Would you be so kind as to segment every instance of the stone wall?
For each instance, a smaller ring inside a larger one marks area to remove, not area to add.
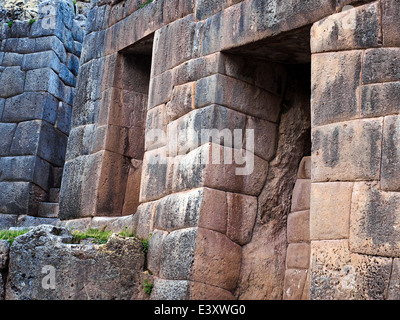
[[[399,28],[395,17],[399,14],[400,6],[397,1],[383,0],[355,8],[348,12],[335,14],[315,24],[312,29],[312,109],[313,121],[312,144],[312,173],[310,227],[311,247],[311,299],[398,299],[398,241],[399,237],[397,212],[398,204],[398,145],[397,141],[398,123],[398,101],[397,97],[399,49]]]
[[[13,20],[2,22],[0,28],[0,79],[1,83],[0,94],[0,130],[2,138],[0,145],[0,223],[2,228],[15,225],[18,216],[25,215],[53,218],[58,215],[57,194],[60,186],[70,125],[74,95],[84,32],[75,20],[74,11],[68,3],[63,1],[43,2],[35,8],[39,14],[37,21]],[[52,202],[52,204],[45,203],[40,205],[41,202]]]

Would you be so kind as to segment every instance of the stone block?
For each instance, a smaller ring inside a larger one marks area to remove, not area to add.
[[[45,120],[53,125],[56,119],[57,113],[58,101],[51,94],[43,92],[25,92],[21,94],[10,98],[6,99],[3,115],[3,121],[10,122],[18,122],[30,120]]]
[[[29,209],[30,203],[29,195],[31,188],[31,183],[27,182],[0,182],[0,186],[2,191],[0,194],[0,213],[5,214],[27,214]]]
[[[172,190],[176,192],[204,186],[236,193],[241,193],[255,196],[259,194],[265,181],[268,168],[268,163],[264,160],[248,152],[241,150],[224,147],[210,143],[202,146],[192,151],[178,159],[174,167],[173,183]],[[238,166],[239,162],[244,163],[246,166]]]
[[[350,212],[352,199],[353,183],[351,182],[331,182],[327,183],[313,183],[311,187],[311,199],[310,222],[310,235],[312,240],[317,240],[340,239],[349,237]]]
[[[27,71],[26,76],[26,80],[25,91],[46,91],[50,93],[57,98],[61,100],[65,99],[64,95],[65,93],[65,85],[61,81],[56,73],[50,68],[42,68],[40,69],[36,69]]]
[[[79,58],[74,55],[75,54],[69,53],[67,55],[66,67],[67,66],[69,70],[73,73],[73,75],[77,76],[78,74],[80,62],[79,64]]]
[[[128,232],[135,233],[137,225],[137,220],[133,214],[129,215],[120,217],[93,217],[90,221],[90,225],[89,223],[90,228],[102,230],[101,229],[109,230],[115,233],[119,233],[124,231]],[[83,219],[88,219],[87,217]]]
[[[195,258],[196,246],[196,241],[198,230],[197,228],[188,228],[184,229],[176,230],[167,235],[163,240],[161,257],[160,274],[161,278],[173,280],[189,280],[191,274],[193,262]],[[205,274],[203,274],[203,278],[200,280],[204,283],[204,278]],[[209,261],[206,262],[208,265]]]
[[[312,123],[313,127],[321,125],[340,121],[353,119],[358,117],[358,109],[361,71],[362,51],[350,51],[316,54],[312,55],[312,73],[311,77],[312,81],[311,107]],[[323,70],[326,72],[319,72]]]
[[[158,230],[156,228],[152,234],[149,241],[149,247],[147,257],[147,266],[150,271],[155,275],[158,275],[160,268],[162,248],[164,238],[168,235],[168,233],[164,231]]]
[[[74,40],[82,43],[85,33],[83,29],[80,26],[74,18],[72,21],[72,25],[71,30],[72,36]]]
[[[311,179],[311,156],[306,156],[308,157],[303,157],[300,163],[297,175],[298,179]]]
[[[154,223],[158,201],[154,201],[140,204],[135,215],[138,215],[138,220],[136,232],[136,236],[140,239],[148,239],[153,231],[154,227]]]
[[[9,249],[10,245],[9,245],[8,241],[4,240],[0,240],[0,272],[2,273],[7,271],[8,264],[9,258]]]
[[[151,295],[150,300],[187,300],[189,296],[189,281],[185,280],[167,280],[159,278],[155,278],[154,286]]]
[[[58,217],[59,207],[58,203],[41,202],[40,204],[39,202],[38,217],[49,218],[56,218]]]
[[[246,124],[246,115],[221,106],[216,105],[212,105],[191,112],[180,118],[168,124],[167,132],[168,152],[168,156],[184,155],[202,145],[210,142],[232,148],[243,148],[243,135]],[[249,151],[254,153],[254,150]],[[250,147],[249,149],[255,149]]]
[[[37,120],[32,121],[20,122],[17,127],[13,137],[12,143],[10,149],[10,155],[35,155],[38,149],[40,136],[41,126],[41,121]]]
[[[229,290],[233,290],[236,286],[239,276],[241,261],[241,247],[233,242],[227,237],[221,233],[202,228],[198,228],[193,265],[190,278],[195,281],[217,286]]]
[[[293,212],[289,214],[287,222],[287,235],[288,243],[306,242],[310,241],[310,214],[309,210],[304,210],[306,211]]]
[[[391,257],[400,255],[400,240],[399,225],[400,221],[398,214],[399,209],[397,204],[399,200],[399,194],[394,192],[386,192],[379,190],[378,186],[376,182],[364,183],[366,182],[356,182],[354,186],[351,208],[350,223],[350,245],[352,252]]]
[[[400,137],[399,129],[400,119],[398,115],[394,115],[392,116],[388,116],[384,118],[384,126],[383,137],[382,154],[381,177],[381,186],[382,190],[389,191],[400,191],[400,169],[399,165],[400,157],[400,150],[398,146],[399,141]]]
[[[0,156],[8,156],[10,151],[10,149],[15,131],[17,127],[17,124],[11,123],[0,123],[0,135],[2,138],[0,142]]]
[[[380,83],[385,82],[396,81],[400,81],[400,69],[399,65],[400,57],[400,48],[377,48],[373,49],[366,50],[365,55],[363,62],[363,67],[362,80],[363,84]]]
[[[0,228],[1,230],[8,229],[12,227],[15,227],[17,222],[17,215],[9,214],[0,214]]]
[[[74,75],[65,64],[61,64],[59,71],[59,76],[61,79],[66,85],[75,87],[76,85],[76,79]]]
[[[374,3],[361,6],[332,15],[314,24],[311,30],[311,49],[312,53],[331,51],[352,50],[356,49],[376,47],[380,45],[382,41],[380,27],[380,9],[378,3]]]
[[[0,98],[6,98],[14,96],[20,94],[24,91],[25,76],[25,72],[21,70],[19,66],[14,66],[12,67],[6,67],[0,75],[0,81],[2,84],[0,88]]]
[[[311,209],[310,208],[310,200],[311,180],[309,179],[298,179],[294,187],[292,197],[292,201],[291,210],[292,212]]]
[[[55,123],[55,128],[59,130],[66,135],[69,135],[70,130],[70,126],[72,114],[72,108],[69,104],[61,102],[59,102],[58,105],[57,117]]]
[[[288,245],[286,261],[286,268],[289,269],[308,269],[309,265],[310,255],[310,244],[306,243],[292,243]]]
[[[1,66],[6,67],[17,66],[21,66],[23,59],[25,56],[19,53],[7,52],[5,52],[1,63]]]
[[[49,37],[44,37],[36,38],[35,41],[35,52],[47,51],[48,50],[53,50],[56,54],[62,63],[66,63],[67,56],[65,48],[63,43],[60,39],[55,36],[47,36]]]
[[[230,108],[261,119],[277,122],[280,110],[281,98],[274,95],[260,88],[239,80],[219,74],[216,74],[211,76],[201,79],[196,82],[195,101],[195,107],[200,108],[212,104],[216,104]],[[240,95],[236,94],[241,91]]]
[[[35,43],[36,43],[35,39],[27,38],[21,38],[19,39],[18,40],[18,53],[29,54],[29,53],[33,53],[35,50]]]
[[[155,220],[155,228],[170,232],[178,229],[194,227],[204,227],[224,233],[226,231],[227,209],[226,195],[225,192],[206,188],[202,188],[181,193],[177,193],[166,196],[159,201],[157,206]]]
[[[301,300],[303,295],[303,290],[305,286],[307,278],[307,270],[289,269],[285,271],[285,276],[283,292],[283,300]]]
[[[396,17],[398,17],[400,13],[400,8],[399,3],[395,0],[384,0],[381,2],[382,12],[382,20],[383,44],[386,47],[400,47],[400,26],[396,22]]]
[[[146,134],[145,145],[145,151],[150,150],[162,147],[166,145],[167,141],[167,126],[168,122],[167,117],[167,109],[165,104],[156,107],[148,110],[147,114],[145,134]]]
[[[136,214],[135,213],[139,205],[139,200],[141,180],[142,168],[142,161],[131,159],[129,167],[129,172],[127,180],[125,195],[122,213],[122,215]]]
[[[312,178],[313,182],[322,181],[343,181],[368,180],[379,179],[380,159],[382,140],[382,127],[383,123],[382,119],[374,119],[370,120],[358,120],[328,125],[316,128],[312,130]]]
[[[392,259],[388,258],[355,254],[350,252],[347,240],[331,240],[329,241],[313,241],[311,251],[311,273],[310,296],[311,300],[348,300],[352,299],[357,300],[383,300],[387,295],[387,290],[389,283],[392,264]]]
[[[59,201],[59,195],[60,189],[58,188],[54,188],[54,187],[49,189],[49,202],[54,203],[58,203]]]
[[[152,76],[158,75],[165,71],[174,67],[192,58],[193,56],[193,52],[192,54],[196,22],[195,23],[190,16],[175,21],[168,25],[168,27],[164,27],[156,31],[154,39],[153,49],[154,55],[154,64],[152,70]],[[170,40],[175,39],[175,42]]]
[[[400,91],[400,82],[391,82],[385,83],[374,84],[362,86],[361,93],[361,117],[375,117],[389,115],[398,113],[400,107],[398,103],[400,96],[399,89]]]
[[[190,82],[185,84],[181,85],[174,86],[172,94],[171,101],[167,105],[166,113],[168,118],[168,123],[175,120],[189,112],[195,108],[194,104],[195,90],[195,82]]]
[[[62,20],[62,16],[52,15],[40,20],[36,23],[32,24],[30,31],[29,38],[35,38],[49,36],[55,36],[63,42],[63,37],[65,26]]]
[[[89,155],[81,156],[65,163],[60,195],[60,208],[59,217],[63,220],[91,217],[95,214],[97,194],[97,188],[99,181],[104,151]],[[81,178],[85,176],[85,180]]]
[[[34,53],[26,54],[23,56],[24,58],[21,66],[22,70],[28,70],[44,68],[50,68],[57,73],[59,73],[63,64],[61,64],[59,59],[55,52],[50,50],[51,51],[45,51]]]
[[[0,157],[0,181],[25,181],[32,182],[40,186],[43,190],[48,190],[49,186],[49,179],[50,167],[49,163],[35,156],[18,156],[16,157]]]
[[[58,225],[67,229],[72,233],[72,232],[77,231],[84,232],[88,231],[91,223],[92,218],[82,218],[80,219],[76,219],[64,221],[60,221]]]
[[[65,159],[65,155],[67,144],[68,137],[64,134],[56,129],[45,121],[42,121],[41,124],[40,135],[38,147],[37,152],[38,156],[46,160],[52,164],[59,167],[63,166]]]
[[[5,99],[1,98],[0,99],[0,120],[2,119],[3,111],[4,111]]]
[[[252,235],[253,228],[256,220],[257,212],[257,198],[255,197],[232,193],[227,193],[228,216],[227,223],[227,230],[226,234],[228,238],[240,245],[244,245],[250,242]]]
[[[399,300],[400,298],[400,259],[396,257],[393,261],[392,272],[390,278],[390,284],[389,284],[387,300]]]

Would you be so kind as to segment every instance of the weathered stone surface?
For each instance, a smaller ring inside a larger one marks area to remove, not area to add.
[[[312,182],[323,181],[345,180],[346,181],[379,179],[380,158],[382,139],[382,119],[375,119],[371,120],[358,120],[323,126],[313,129],[312,134]]]
[[[310,245],[307,243],[293,243],[288,245],[286,261],[286,265],[287,269],[308,269],[309,265],[310,255]]]
[[[250,242],[254,225],[255,223],[257,212],[257,198],[255,197],[232,193],[227,193],[228,217],[227,224],[227,228],[226,235],[233,241],[240,245],[244,245]]]
[[[10,261],[6,294],[6,299],[20,300],[25,299],[63,299],[67,300],[88,299],[129,299],[137,297],[141,291],[140,274],[143,270],[144,258],[141,242],[133,238],[125,238],[117,236],[112,236],[106,245],[87,245],[71,244],[73,239],[70,233],[65,229],[52,226],[44,225],[33,229],[26,234],[17,238],[10,250]],[[51,270],[55,270],[54,289],[48,291],[43,285],[50,284]],[[48,265],[51,269],[43,269]]]
[[[60,73],[61,67],[63,66],[60,62],[60,60],[54,51],[44,51],[40,52],[23,55],[23,59],[21,66],[22,70],[29,70],[43,68],[50,68],[56,72],[56,73]]]
[[[187,300],[189,295],[189,281],[185,280],[167,280],[155,277],[155,280],[153,289],[151,293],[151,300]]]
[[[361,61],[362,51],[348,51],[329,53],[316,54],[312,55],[312,73],[311,77],[312,85],[311,103],[312,123],[314,127],[320,125],[331,123],[343,120],[350,120],[358,117],[359,90],[361,73]]]
[[[11,67],[6,67],[0,75],[0,80],[2,84],[0,91],[0,97],[5,98],[13,96],[20,94],[24,91],[25,76],[25,72],[21,70],[19,66],[13,66]]]
[[[223,234],[203,228],[198,228],[193,265],[193,269],[191,271],[190,279],[195,281],[217,286],[229,290],[235,290],[239,275],[241,262],[241,247],[233,242]]]
[[[41,202],[40,204],[39,202],[38,217],[49,218],[56,218],[58,217],[59,209],[59,204],[57,203]]]
[[[373,182],[369,183],[360,182],[356,182],[354,186],[351,208],[350,223],[350,246],[352,251],[365,254],[385,256],[400,256],[400,239],[399,226],[400,220],[397,213],[399,210],[398,206],[399,194],[394,192],[386,192],[379,190],[377,183]]]
[[[142,165],[142,161],[134,159],[130,161],[128,178],[127,179],[126,188],[123,207],[122,210],[122,214],[123,216],[136,214],[135,213],[139,205],[140,187],[141,183]]]
[[[380,13],[379,3],[372,3],[345,11],[328,17],[314,24],[311,31],[311,49],[312,53],[331,51],[349,50],[376,47],[382,43],[379,17]]]
[[[91,222],[92,218],[82,218],[80,219],[76,219],[64,221],[59,221],[61,222],[57,224],[58,226],[63,227],[67,229],[71,232],[76,231],[87,232],[90,227]]]
[[[291,212],[306,210],[310,209],[310,205],[311,181],[310,179],[298,179],[295,184],[293,191],[292,199]]]
[[[10,247],[8,242],[5,240],[0,240],[0,279],[1,277],[1,273],[5,271],[8,266],[8,262],[9,248]]]
[[[303,292],[306,284],[308,271],[306,270],[289,269],[285,271],[285,278],[283,296],[283,300],[301,300],[303,296]]]
[[[160,268],[162,249],[163,242],[164,238],[168,235],[168,232],[156,229],[152,234],[152,235],[149,240],[149,247],[147,255],[147,267],[154,275],[158,275]]]
[[[10,149],[14,134],[15,130],[16,130],[17,124],[11,123],[0,123],[0,133],[2,137],[1,141],[0,142],[0,156],[5,156],[9,155]]]
[[[384,0],[381,2],[382,12],[382,23],[383,39],[383,43],[385,47],[397,47],[400,45],[399,38],[400,34],[400,30],[399,25],[395,23],[396,18],[395,17],[399,16],[400,12],[400,8],[399,3],[395,0]]]
[[[57,218],[49,218],[35,217],[27,215],[20,215],[17,220],[17,227],[20,228],[30,228],[42,225],[48,225],[57,226],[60,222],[61,221]]]
[[[157,206],[155,220],[155,228],[169,232],[177,229],[194,227],[198,226],[225,233],[227,226],[227,218],[228,212],[227,201],[225,192],[206,188],[201,188],[196,190],[173,194],[166,196],[159,201]]]
[[[366,117],[372,117],[389,115],[398,113],[399,107],[400,109],[398,102],[400,98],[399,92],[400,86],[400,82],[390,82],[388,83],[384,83],[374,84],[362,86],[361,97],[361,116]]]
[[[211,143],[202,146],[192,151],[178,160],[178,162],[174,167],[174,172],[172,190],[175,192],[204,186],[216,189],[220,189],[232,192],[246,194],[255,196],[259,194],[264,183],[268,169],[268,163],[264,160],[247,151],[224,147]],[[244,161],[245,166],[240,166],[236,163]]]
[[[189,280],[192,269],[193,261],[195,259],[196,241],[198,230],[197,228],[187,228],[174,231],[168,234],[163,240],[161,257],[160,274],[160,278],[175,280]]]
[[[141,239],[148,239],[154,228],[154,221],[158,204],[157,200],[152,202],[142,203],[138,208],[136,213],[134,214],[138,216],[137,224],[136,236]]]
[[[310,210],[304,210],[306,211],[293,212],[289,214],[287,222],[287,235],[288,243],[307,242],[310,240]]]
[[[390,282],[388,290],[388,294],[387,299],[390,300],[399,300],[400,298],[400,260],[399,258],[395,258],[394,260],[393,258],[393,263],[392,270],[390,278]]]
[[[396,48],[378,48],[366,50],[364,59],[363,60],[363,69],[362,78],[363,84],[379,83],[383,82],[396,81],[400,81],[400,69],[398,63],[400,59],[400,49]]]
[[[17,222],[17,215],[9,214],[0,214],[0,229],[8,229],[11,227],[15,227]]]
[[[167,109],[165,104],[160,105],[147,111],[147,116],[145,134],[146,134],[145,145],[145,151],[150,150],[162,147],[167,144]]]
[[[312,240],[323,240],[349,238],[350,213],[352,200],[353,182],[331,182],[329,183],[313,183],[311,187],[311,194],[310,227],[310,236]]]
[[[0,182],[0,186],[2,191],[0,194],[0,202],[1,204],[0,209],[0,213],[11,214],[20,214],[27,213],[29,202],[29,196],[30,182]]]
[[[374,256],[369,256],[350,253],[347,240],[330,240],[328,241],[313,241],[311,252],[311,299],[316,300],[348,300],[352,299],[361,300],[374,300],[385,299],[387,296],[387,290],[389,283],[392,264],[392,259]]]
[[[174,86],[171,101],[167,105],[166,114],[167,112],[168,122],[172,122],[185,114],[191,111],[195,108],[194,104],[195,90],[196,82],[190,82],[185,84],[181,85]]]
[[[400,170],[399,166],[400,154],[400,150],[398,146],[400,135],[399,127],[400,123],[400,119],[397,115],[395,116],[389,116],[384,118],[383,144],[382,149],[381,183],[382,190],[389,191],[400,191]]]
[[[245,82],[229,77],[220,74],[216,74],[202,79],[196,82],[195,102],[195,107],[198,108],[211,104],[216,104],[228,107],[238,111],[255,117],[274,122],[278,120],[281,98],[274,95],[258,87],[253,86]],[[236,92],[241,92],[241,95],[237,95]]]

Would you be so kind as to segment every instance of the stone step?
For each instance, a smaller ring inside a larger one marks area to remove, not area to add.
[[[38,215],[39,217],[48,218],[56,218],[58,217],[59,209],[59,205],[58,203],[44,202],[40,202],[39,205]]]
[[[50,188],[49,193],[49,202],[54,203],[58,203],[59,201],[60,188]]]

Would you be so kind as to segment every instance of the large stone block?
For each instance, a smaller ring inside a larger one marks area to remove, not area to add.
[[[150,150],[162,147],[166,145],[167,141],[167,109],[165,104],[160,105],[147,111],[147,115],[145,132],[146,136],[145,143],[145,151]]]
[[[33,53],[35,50],[35,43],[36,43],[35,39],[25,38],[21,38],[19,39],[18,40],[18,52],[21,53],[26,54]]]
[[[235,289],[239,276],[241,261],[241,247],[237,244],[233,242],[227,237],[221,233],[198,227],[193,267],[190,278],[195,281],[217,286],[229,290]]]
[[[274,95],[260,88],[239,80],[219,74],[217,74],[203,78],[196,82],[195,103],[195,107],[198,108],[212,104],[218,104],[244,113],[262,119],[277,122],[279,116],[280,108],[281,98]]]
[[[373,117],[389,115],[398,113],[399,107],[398,102],[400,98],[399,90],[400,90],[400,82],[389,82],[385,83],[374,84],[362,86],[361,97],[361,116],[366,117]]]
[[[41,126],[41,121],[37,120],[21,122],[18,125],[14,134],[13,140],[10,149],[10,155],[35,155],[37,152],[39,143]]]
[[[163,239],[168,235],[168,232],[156,229],[152,234],[149,240],[149,245],[147,257],[147,267],[154,275],[158,275],[160,268]]]
[[[63,43],[60,39],[55,36],[50,36],[46,37],[41,37],[34,39],[35,41],[35,47],[34,51],[37,52],[45,51],[49,50],[53,50],[56,54],[62,63],[66,63],[67,56],[65,48]]]
[[[247,151],[229,148],[210,143],[200,147],[179,158],[174,166],[174,170],[172,190],[176,192],[203,186],[238,193],[256,196],[259,194],[265,182],[269,163]],[[239,163],[244,163],[246,166],[240,166]]]
[[[201,188],[196,190],[173,194],[167,196],[161,199],[157,205],[155,221],[155,227],[162,230],[171,231],[184,228],[197,227],[201,227],[225,233],[227,226],[227,202],[225,192],[206,188]]]
[[[359,93],[361,71],[362,51],[348,51],[329,53],[316,54],[312,55],[312,85],[311,105],[312,121],[312,125],[316,126],[335,122],[343,120],[350,120],[358,117]]]
[[[363,84],[379,83],[383,82],[398,81],[400,80],[400,69],[399,65],[400,57],[400,48],[377,48],[373,49],[366,50],[365,55],[363,62],[363,69],[362,78]]]
[[[399,224],[400,224],[398,203],[400,200],[400,194],[393,192],[386,192],[379,190],[377,183],[373,182],[369,183],[361,182],[356,182],[354,186],[351,208],[350,223],[350,246],[352,251],[365,254],[385,256],[400,256],[400,241]]]
[[[57,117],[55,123],[55,128],[59,130],[66,135],[69,135],[70,130],[70,126],[72,114],[72,106],[64,102],[59,102],[58,104]]]
[[[382,119],[375,119],[371,120],[358,120],[333,124],[315,128],[312,131],[312,178],[313,182],[339,180],[343,181],[368,180],[379,179],[379,173],[381,160],[382,128],[383,123]]]
[[[289,269],[285,271],[285,279],[283,291],[283,300],[301,300],[303,296],[304,289],[306,284],[308,270]]]
[[[26,80],[25,91],[46,91],[50,93],[57,98],[61,100],[65,100],[65,85],[61,81],[57,74],[50,68],[41,68],[27,71],[26,76]]]
[[[160,274],[161,278],[173,280],[189,280],[192,269],[193,261],[195,257],[197,233],[198,233],[198,228],[187,228],[174,231],[167,235],[163,240],[161,257]],[[204,278],[200,280],[204,283]]]
[[[140,187],[141,183],[142,165],[142,161],[131,159],[129,166],[129,171],[127,179],[126,188],[122,212],[122,216],[135,214],[136,211],[139,205]]]
[[[380,9],[378,3],[372,3],[335,14],[328,17],[314,24],[311,31],[311,49],[313,53],[331,51],[349,50],[376,47],[382,43],[380,25]]]
[[[36,156],[18,156],[16,157],[0,157],[0,181],[25,181],[32,182],[40,186],[43,190],[48,190],[49,184],[50,164]]]
[[[3,116],[3,121],[8,122],[18,122],[30,120],[45,120],[50,123],[54,124],[57,116],[58,101],[51,94],[43,92],[23,92],[25,93],[7,99],[5,105]]]
[[[41,52],[33,53],[29,54],[25,54],[22,64],[22,70],[29,70],[43,68],[50,68],[59,74],[62,64],[61,65],[60,60],[54,51],[43,51]]]
[[[24,91],[25,76],[25,72],[21,70],[19,66],[14,66],[12,67],[6,67],[0,75],[0,81],[2,84],[0,88],[0,97],[5,98],[13,96],[20,94]]]
[[[6,67],[17,66],[21,66],[24,55],[18,53],[6,52],[5,52],[2,59],[1,66]]]
[[[349,249],[347,240],[332,240],[328,241],[313,241],[311,251],[311,273],[310,296],[311,300],[348,300],[352,299],[359,300],[383,300],[387,295],[387,290],[389,283],[392,264],[392,259],[382,257],[362,255],[351,253]]]
[[[55,166],[62,167],[65,161],[65,155],[67,144],[68,137],[63,133],[59,131],[45,121],[41,121],[40,135],[37,153],[40,157],[46,160]]]
[[[306,156],[308,157],[303,157],[299,165],[299,167],[297,175],[298,179],[311,179],[311,156]]]
[[[396,22],[396,17],[398,17],[400,13],[400,7],[398,1],[394,0],[381,0],[382,14],[382,20],[383,44],[386,47],[400,47],[400,26]]]
[[[138,216],[137,228],[135,233],[138,238],[143,239],[148,239],[153,231],[157,206],[158,206],[157,200],[152,202],[142,203],[138,208],[136,213],[134,214]]]
[[[174,86],[171,101],[167,104],[167,108],[166,110],[168,118],[168,122],[174,121],[180,117],[191,111],[195,108],[194,104],[195,90],[195,82],[191,82],[181,85]]]
[[[287,249],[286,266],[287,269],[308,269],[309,265],[310,255],[310,244],[306,243],[293,243],[289,244]]]
[[[152,76],[158,75],[165,71],[174,67],[192,58],[193,56],[193,47],[196,22],[192,21],[192,17],[189,16],[175,21],[167,26],[160,29],[155,33],[153,48],[154,55],[152,72]]]
[[[8,229],[12,227],[16,227],[18,215],[8,214],[0,214],[0,228],[1,230]]]
[[[214,105],[193,111],[182,117],[168,124],[167,134],[168,148],[168,156],[184,155],[202,145],[211,142],[233,148],[242,148],[244,144],[243,135],[246,123],[246,117],[243,113],[237,112],[222,106]],[[254,148],[249,147],[251,152],[254,152]]]
[[[349,234],[350,214],[353,184],[352,182],[330,182],[328,183],[313,183],[311,187],[311,199],[310,222],[310,236],[312,240],[323,240],[348,238]]]
[[[0,187],[2,191],[0,194],[0,213],[11,214],[34,214],[33,210],[35,206],[34,200],[35,200],[37,194],[34,192],[32,184],[29,182],[0,182]],[[37,209],[37,202],[36,204],[36,211]]]
[[[387,300],[399,300],[400,298],[400,258],[395,258],[397,259],[393,259],[393,263],[392,270],[390,278],[390,282],[388,290]]]
[[[226,235],[233,241],[240,245],[244,245],[250,242],[252,235],[253,228],[256,220],[257,210],[257,198],[255,197],[232,193],[227,193],[228,216],[227,225],[227,230]]]
[[[119,233],[124,231],[126,232],[130,232],[134,233],[136,231],[137,221],[137,217],[134,215],[126,215],[128,216],[116,217],[93,217],[92,219],[88,218],[77,219],[75,220],[70,220],[72,224],[68,224],[69,221],[67,221],[67,225],[73,225],[73,221],[77,221],[81,220],[83,225],[86,225],[86,227],[94,228],[100,230],[102,229],[109,230],[115,233]]]
[[[15,131],[17,127],[17,124],[11,123],[0,123],[0,135],[2,138],[0,142],[0,156],[8,156],[10,152],[10,149]]]
[[[389,116],[384,118],[383,142],[382,151],[381,181],[381,188],[386,191],[400,191],[400,151],[399,147],[400,135],[400,118],[397,114],[393,116]]]

